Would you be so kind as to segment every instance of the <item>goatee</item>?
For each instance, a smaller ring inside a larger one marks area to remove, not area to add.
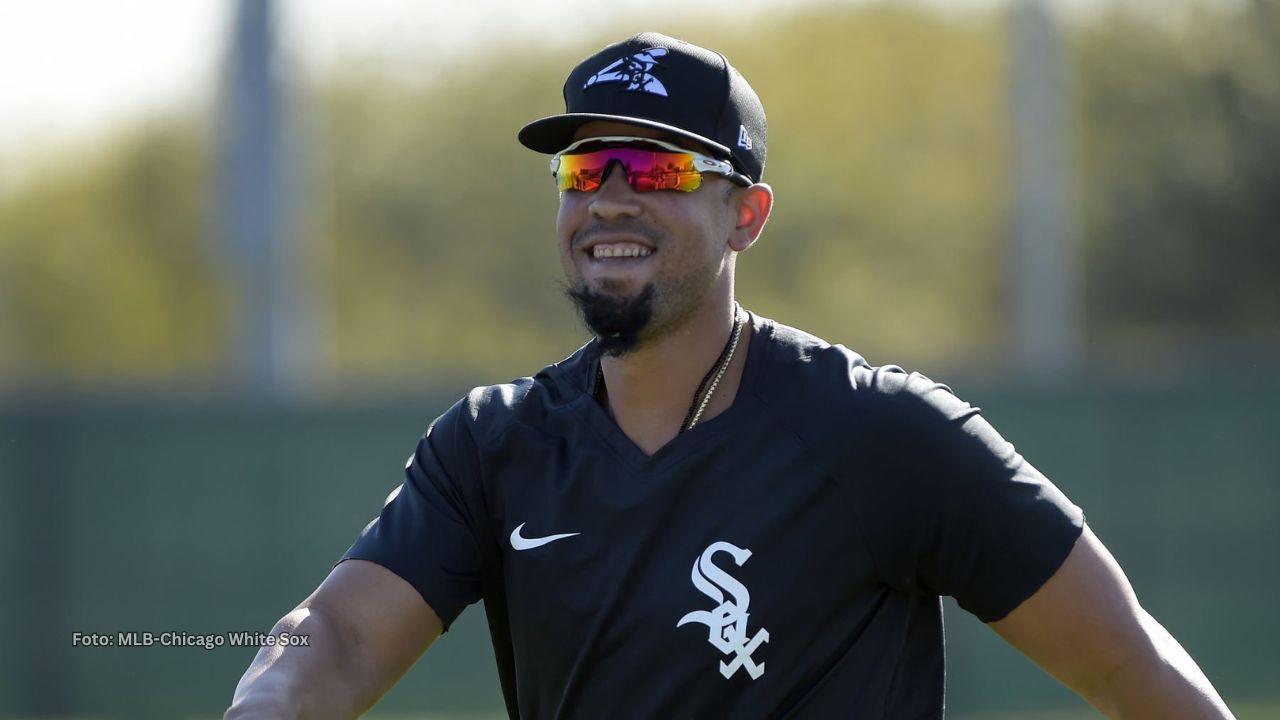
[[[633,297],[611,295],[592,291],[584,285],[565,287],[565,294],[574,304],[585,325],[596,337],[603,354],[615,357],[622,356],[636,347],[640,334],[650,321],[653,310],[654,285],[650,283],[637,295]]]

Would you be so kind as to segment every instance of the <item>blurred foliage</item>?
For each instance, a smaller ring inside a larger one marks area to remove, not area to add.
[[[778,192],[778,207],[761,243],[740,262],[740,294],[747,306],[836,338],[932,360],[955,354],[982,355],[998,321],[995,295],[972,289],[997,287],[1003,166],[999,27],[951,25],[916,11],[882,9],[761,22],[777,29],[768,53],[751,50],[760,37],[736,33],[689,33],[687,39],[720,49],[739,66],[769,103],[771,152],[766,177]],[[336,350],[339,367],[403,373],[408,357],[428,368],[483,368],[499,374],[525,372],[566,355],[584,337],[558,287],[560,272],[554,241],[555,194],[547,177],[546,158],[519,147],[513,131],[529,119],[562,111],[558,90],[575,54],[526,62],[514,73],[509,58],[452,73],[450,83],[419,93],[391,92],[360,77],[336,81],[322,97],[328,168],[325,204],[331,214],[318,235],[335,260]],[[821,64],[806,60],[817,50],[825,54]],[[952,273],[957,262],[969,272]]]
[[[567,57],[538,59],[512,73],[510,57],[458,70],[448,82],[419,91],[370,82],[368,76],[338,77],[317,92],[314,107],[323,166],[318,168],[316,244],[325,261],[322,285],[331,288],[329,353],[340,376],[399,376],[418,372],[449,375],[485,373],[526,374],[569,353],[583,338],[559,290],[560,271],[554,241],[555,192],[548,175],[546,159],[522,148],[514,138],[521,121],[554,112]]]
[[[60,158],[35,179],[0,199],[0,388],[20,385],[86,387],[184,377],[208,377],[217,370],[225,340],[221,333],[224,299],[216,279],[206,232],[209,221],[205,132],[193,123],[167,121],[134,128],[96,153]]]
[[[1087,328],[1096,346],[1117,351],[1122,345],[1152,361],[1161,351],[1207,353],[1194,347],[1214,347],[1228,357],[1262,349],[1273,354],[1280,336],[1280,1],[1248,0],[1229,12],[1198,7],[1167,27],[1153,26],[1152,18],[1118,9],[1075,33],[1083,190]]]
[[[1000,12],[960,14],[887,4],[774,13],[748,25],[657,28],[724,51],[760,92],[770,113],[770,156],[766,176],[778,195],[773,221],[739,266],[739,293],[746,306],[855,348],[875,362],[1003,370],[1005,239],[1009,192],[1007,22]],[[566,355],[586,337],[561,294],[554,240],[555,197],[543,158],[518,146],[514,131],[527,120],[559,111],[563,74],[578,58],[630,29],[564,51],[517,49],[432,70],[433,81],[414,86],[366,69],[328,78],[309,90],[299,126],[307,138],[305,223],[324,345],[315,349],[328,383],[345,389],[461,376],[473,381],[523,374]],[[1280,249],[1280,1],[1257,1],[1195,10],[1185,23],[1154,23],[1145,15],[1116,10],[1070,26],[1078,118],[1076,141],[1086,288],[1086,329],[1093,354],[1152,362],[1171,347],[1280,346]],[[215,382],[230,364],[231,283],[207,238],[210,221],[209,128],[182,117],[131,131],[94,156],[59,164],[0,197],[0,384]]]

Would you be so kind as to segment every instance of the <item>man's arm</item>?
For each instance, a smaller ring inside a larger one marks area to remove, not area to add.
[[[1177,641],[1140,606],[1129,582],[1109,552],[1087,526],[1064,563],[1041,588],[1006,617],[989,624],[998,634],[1110,718],[1175,720],[1180,719],[1234,718],[1204,674]]]
[[[409,583],[380,565],[360,560],[348,560],[339,564],[312,595],[278,622],[271,632],[309,635],[308,646],[262,647],[236,687],[233,703],[225,716],[226,720],[259,720],[353,718],[366,711],[400,678],[442,632],[442,621]]]

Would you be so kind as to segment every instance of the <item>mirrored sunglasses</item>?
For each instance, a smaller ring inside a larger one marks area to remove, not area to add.
[[[570,145],[551,159],[551,170],[559,191],[596,192],[602,185],[610,167],[616,162],[624,173],[628,185],[636,192],[651,192],[665,190],[692,192],[701,186],[703,173],[721,175],[740,185],[751,185],[750,180],[736,171],[728,161],[714,158],[656,139],[625,136],[605,136],[583,139]]]

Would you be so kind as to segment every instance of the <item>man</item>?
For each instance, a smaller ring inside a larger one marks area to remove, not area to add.
[[[735,259],[759,237],[771,210],[773,193],[762,181],[767,142],[764,108],[744,78],[718,53],[648,32],[609,47],[577,65],[564,86],[567,113],[532,122],[518,134],[522,144],[550,155],[560,195],[557,242],[573,300],[595,338],[567,359],[514,383],[476,389],[433,423],[407,464],[405,481],[315,593],[279,622],[274,631],[309,634],[310,647],[264,647],[242,679],[227,718],[347,718],[369,709],[468,604],[484,599],[508,711],[521,718],[938,718],[944,705],[940,595],[949,595],[1108,716],[1126,718],[1226,718],[1230,713],[1190,657],[1139,605],[1117,564],[1084,524],[1083,514],[948,388],[894,367],[872,368],[855,353],[740,309],[734,300]]]

